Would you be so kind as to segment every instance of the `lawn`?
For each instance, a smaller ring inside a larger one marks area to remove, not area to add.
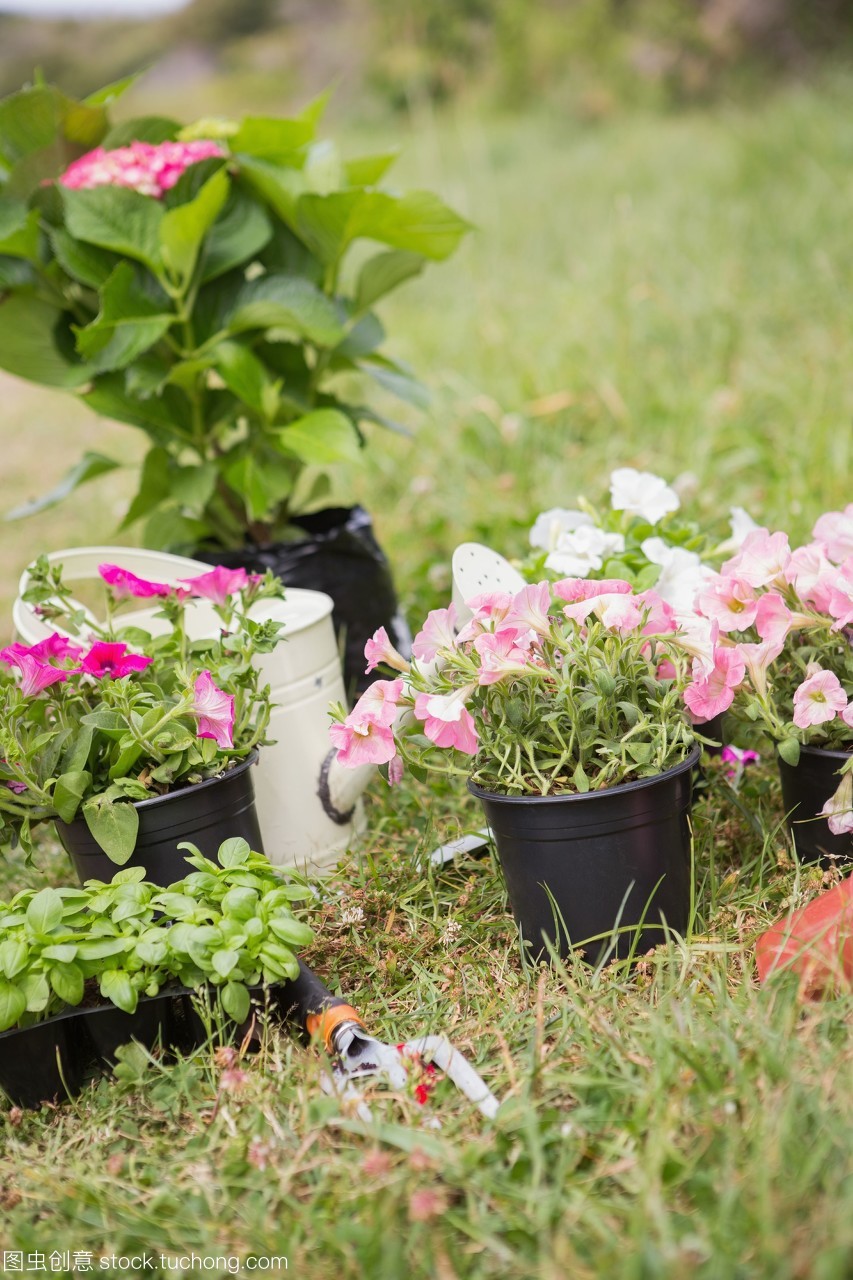
[[[733,793],[719,765],[710,764],[695,809],[695,911],[690,936],[644,959],[636,970],[524,969],[495,865],[485,858],[436,874],[423,856],[439,842],[482,823],[474,804],[447,784],[372,789],[369,830],[311,915],[319,933],[306,958],[389,1040],[444,1029],[472,1056],[504,1106],[489,1123],[444,1085],[425,1112],[411,1098],[376,1094],[369,1126],[320,1092],[317,1055],[272,1031],[240,1090],[218,1094],[220,1071],[210,1053],[99,1082],[59,1109],[0,1118],[0,1238],[7,1249],[198,1255],[286,1254],[295,1276],[625,1278],[846,1278],[853,1267],[853,1061],[849,997],[802,1008],[790,984],[759,988],[750,951],[760,926],[822,888],[821,872],[798,867],[780,832],[781,800],[769,757]],[[582,125],[555,112],[500,118],[461,114],[418,120],[406,142],[401,177],[439,189],[479,227],[452,264],[432,271],[384,309],[393,348],[425,374],[436,395],[413,440],[375,435],[355,488],[375,514],[412,620],[447,597],[449,552],[469,536],[520,553],[531,518],[545,506],[603,494],[609,469],[624,462],[678,477],[698,518],[721,521],[732,502],[801,537],[820,512],[851,500],[851,351],[853,78],[837,76],[811,88],[790,88],[748,111],[734,106],[674,117],[623,116]],[[53,484],[84,446],[131,454],[137,443],[129,429],[101,425],[67,400],[4,378],[3,508]],[[6,531],[1,589],[6,608],[27,558],[41,549],[110,539],[130,475]],[[0,871],[0,889],[69,877],[63,857],[46,841],[32,869],[10,860]],[[347,126],[353,145],[388,141],[389,129]]]

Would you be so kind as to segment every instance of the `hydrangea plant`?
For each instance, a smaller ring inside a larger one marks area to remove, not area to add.
[[[254,657],[272,651],[278,640],[279,622],[254,620],[249,610],[261,598],[281,596],[281,584],[270,575],[265,578],[219,567],[174,587],[140,578],[113,564],[99,566],[105,585],[107,622],[98,626],[74,603],[62,581],[61,566],[50,566],[44,558],[34,566],[27,596],[44,619],[62,627],[34,645],[11,644],[0,653],[0,845],[20,843],[29,856],[33,825],[58,818],[70,823],[80,814],[98,845],[117,865],[126,862],[135,848],[139,819],[133,803],[222,774],[264,742],[270,711],[270,689],[261,684]],[[194,599],[209,601],[218,619],[219,635],[192,641],[186,627],[186,610]],[[117,606],[129,597],[156,602],[154,634],[123,623]]]
[[[328,467],[360,458],[366,424],[397,425],[354,395],[353,373],[415,404],[423,404],[423,390],[407,370],[382,351],[385,334],[374,308],[390,291],[452,253],[469,226],[437,197],[426,190],[401,193],[380,186],[395,157],[392,152],[345,160],[331,143],[316,138],[321,102],[291,119],[252,117],[239,121],[200,121],[187,127],[158,115],[111,125],[107,108],[123,85],[75,102],[51,86],[34,85],[0,102],[0,366],[24,378],[71,391],[98,413],[143,430],[149,441],[138,490],[123,524],[144,520],[145,544],[180,549],[206,544],[231,547],[272,542],[286,533],[291,515],[317,504],[328,487]],[[37,510],[119,463],[91,451],[52,495],[19,508],[19,515]]]

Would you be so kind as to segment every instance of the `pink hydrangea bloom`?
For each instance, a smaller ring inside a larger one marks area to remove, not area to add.
[[[203,670],[194,682],[194,700],[189,709],[190,714],[197,718],[197,736],[201,738],[214,739],[220,748],[233,748],[234,710],[235,700],[233,695],[227,694],[216,686],[209,670]]]
[[[716,619],[723,632],[745,630],[754,623],[757,606],[757,602],[754,590],[749,584],[739,578],[728,575],[717,575],[697,597],[697,605],[705,617]]]
[[[337,752],[337,760],[345,767],[354,768],[365,765],[391,763],[397,754],[396,744],[391,729],[383,726],[371,720],[363,719],[353,723],[351,715],[344,724],[332,724],[329,731],[330,739]]]
[[[722,575],[737,578],[755,588],[765,586],[778,579],[783,579],[791,557],[790,548],[787,535],[783,532],[770,534],[766,528],[758,528],[747,535],[738,553],[722,565]]]
[[[174,186],[187,168],[205,159],[224,156],[225,152],[220,144],[211,140],[197,140],[188,142],[167,141],[157,144],[135,141],[127,146],[109,150],[98,147],[73,162],[59,178],[60,184],[69,189],[89,189],[102,186],[118,186],[135,190],[141,194],[159,199]]]
[[[392,727],[397,715],[398,704],[403,692],[404,686],[403,680],[399,678],[393,681],[383,680],[375,681],[360,697],[345,723],[352,724],[370,722],[385,728]]]
[[[220,606],[228,604],[231,596],[246,589],[250,584],[250,576],[244,568],[229,569],[223,566],[216,566],[212,571],[194,577],[180,580],[190,593],[194,596],[207,599]]]
[[[819,518],[814,527],[813,532],[814,539],[821,544],[829,559],[837,564],[841,564],[844,560],[853,555],[853,503],[849,503],[842,512],[834,512],[826,513]]]
[[[832,672],[817,667],[811,671],[795,692],[793,698],[794,713],[792,718],[797,727],[804,729],[830,721],[847,709],[848,698],[837,676]]]
[[[127,644],[116,642],[96,642],[81,658],[80,671],[98,678],[120,679],[131,674],[142,671],[152,663],[153,659],[145,656],[128,653]]]
[[[10,665],[17,667],[20,673],[19,687],[23,695],[29,697],[35,696],[51,685],[67,680],[69,672],[41,660],[31,652],[14,652],[21,646],[12,646],[0,651],[0,659]]]
[[[693,683],[687,686],[684,693],[684,701],[697,721],[709,720],[728,709],[732,704],[735,689],[742,683],[745,673],[745,663],[737,648],[718,644],[713,655],[713,666],[710,672],[706,671],[698,658],[693,662]]]
[[[433,661],[441,649],[453,649],[456,644],[455,632],[457,617],[456,607],[452,602],[447,608],[433,610],[428,614],[421,630],[415,638],[412,647],[413,656],[420,661]]]
[[[465,706],[464,699],[472,691],[470,685],[449,695],[432,695],[428,693],[421,693],[416,696],[414,712],[417,719],[424,721],[424,734],[440,748],[453,748],[473,756],[477,754],[478,738],[473,718]]]
[[[119,566],[105,563],[98,566],[98,571],[102,579],[111,588],[116,599],[131,597],[143,599],[168,596],[172,589],[166,584],[145,580],[124,569]]]
[[[367,661],[366,674],[370,673],[381,664],[385,664],[395,670],[408,673],[410,665],[394,646],[391,642],[384,627],[380,627],[366,643],[364,653]]]

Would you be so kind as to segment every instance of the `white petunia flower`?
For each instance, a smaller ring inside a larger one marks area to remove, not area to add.
[[[583,526],[589,526],[594,523],[591,516],[581,511],[561,508],[554,508],[540,513],[530,531],[529,538],[530,546],[550,551],[554,551],[561,535],[573,532]]]
[[[625,549],[625,539],[620,533],[608,533],[593,524],[582,526],[573,532],[562,534],[557,542],[556,547],[546,559],[545,567],[567,577],[577,577],[584,578],[600,569],[608,558],[621,554]]]
[[[760,527],[743,507],[731,507],[730,512],[730,520],[731,536],[729,541],[736,547],[740,547],[749,533]]]
[[[649,537],[642,542],[641,549],[649,561],[662,567],[661,573],[654,589],[674,610],[679,617],[693,615],[696,594],[713,574],[713,570],[702,563],[698,554],[676,546],[672,546],[659,537]]]
[[[662,478],[648,472],[640,472],[633,468],[618,468],[611,473],[610,482],[611,503],[614,510],[621,510],[640,517],[655,525],[666,515],[677,511],[681,505],[678,495]]]

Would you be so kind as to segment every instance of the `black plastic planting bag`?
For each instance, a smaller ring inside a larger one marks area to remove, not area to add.
[[[207,563],[246,568],[249,572],[273,571],[287,586],[326,592],[334,601],[333,621],[342,644],[346,690],[364,690],[377,675],[365,676],[364,645],[377,629],[384,626],[392,642],[406,657],[411,651],[411,635],[400,612],[389,564],[375,537],[370,516],[362,507],[332,508],[292,519],[305,536],[293,541],[275,543],[264,547],[249,545],[235,551],[199,551],[195,556]]]

